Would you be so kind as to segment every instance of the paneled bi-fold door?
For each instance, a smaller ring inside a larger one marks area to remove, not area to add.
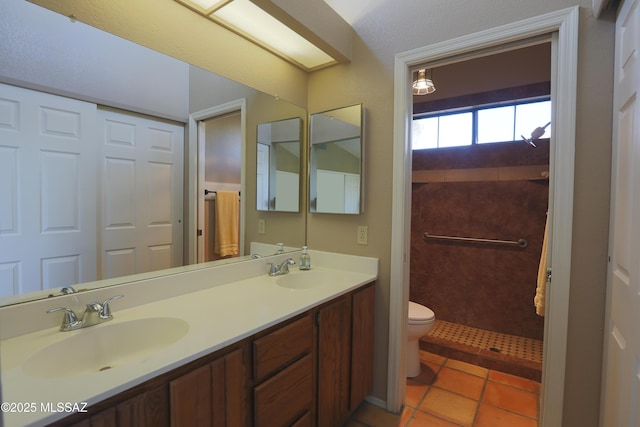
[[[0,84],[0,297],[64,286],[94,280],[96,276],[96,212],[95,193],[96,182],[95,105],[75,100]]]
[[[98,126],[101,130],[100,159],[101,245],[100,258],[102,278],[107,278],[162,269],[183,265],[183,235],[182,213],[184,128],[179,125],[129,113],[100,108],[98,112]]]
[[[0,84],[0,298],[96,280],[182,265],[183,159],[184,130],[181,125],[127,113],[100,109],[94,104],[8,85]]]

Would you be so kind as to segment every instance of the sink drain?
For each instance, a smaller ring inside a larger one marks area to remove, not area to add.
[[[113,367],[109,366],[106,366],[101,368],[100,367],[99,372],[100,372],[111,369]]]

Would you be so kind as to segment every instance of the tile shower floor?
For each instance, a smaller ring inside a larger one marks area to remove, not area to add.
[[[399,415],[391,414],[366,402],[355,412],[345,426],[350,427],[537,427],[538,405],[540,384],[534,381],[492,370],[427,352],[420,351],[422,370],[419,376],[407,380],[404,411]]]
[[[429,333],[430,336],[444,340],[499,353],[538,363],[542,363],[543,347],[543,342],[539,340],[489,331],[446,321],[436,320],[435,326]]]
[[[426,335],[420,338],[420,349],[446,357],[470,363],[479,366],[504,372],[540,382],[542,375],[543,341],[539,340],[494,332],[440,320],[436,320],[434,328]]]

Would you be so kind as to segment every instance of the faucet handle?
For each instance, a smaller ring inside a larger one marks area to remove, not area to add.
[[[60,311],[64,311],[65,313],[60,329],[62,331],[67,331],[78,328],[81,324],[81,321],[77,317],[73,310],[67,308],[60,307],[47,310],[46,313],[52,313]]]
[[[102,304],[102,311],[101,315],[103,318],[106,317],[110,317],[112,316],[110,306],[109,304],[112,300],[119,299],[124,297],[124,295],[115,295],[105,300]]]
[[[269,275],[273,276],[278,274],[278,268],[276,264],[271,262],[269,262],[265,264],[270,267],[269,270]]]

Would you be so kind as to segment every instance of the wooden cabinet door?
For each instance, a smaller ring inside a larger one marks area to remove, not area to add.
[[[247,395],[246,366],[244,361],[242,348],[218,359],[211,364],[212,382],[212,427],[239,427],[246,426],[247,420],[251,418],[247,416]]]
[[[352,321],[351,385],[350,410],[353,411],[364,399],[371,391],[372,387],[373,365],[373,352],[375,295],[374,288],[373,284],[353,294]]]
[[[318,313],[318,376],[317,413],[318,427],[334,427],[342,424],[349,414],[350,410],[350,387],[351,341],[351,297],[342,297],[331,304],[320,309]]]
[[[168,391],[166,384],[142,393],[105,410],[82,421],[71,425],[73,427],[141,427],[147,426],[162,427],[169,425],[169,414]],[[61,425],[69,425],[65,423],[60,424]]]
[[[235,351],[170,382],[170,397],[171,425],[177,427],[207,426],[218,427],[238,427],[246,425],[246,372],[242,349]]]
[[[211,426],[212,415],[211,410],[212,393],[211,386],[211,365],[206,365],[170,382],[170,399],[171,425],[175,427],[203,426],[204,427]]]

